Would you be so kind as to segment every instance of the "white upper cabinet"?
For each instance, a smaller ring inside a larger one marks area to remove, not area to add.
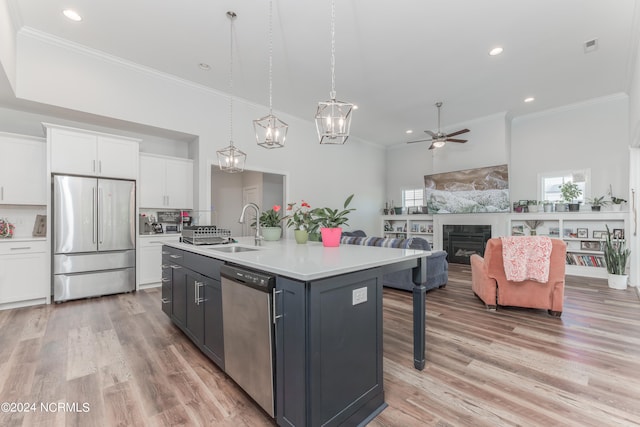
[[[46,145],[44,139],[0,132],[0,204],[29,205],[45,205],[47,184],[46,173]]]
[[[140,158],[140,176],[139,187],[141,208],[193,209],[193,160],[159,156],[141,153]]]
[[[47,137],[51,147],[51,172],[113,178],[136,179],[138,170],[139,140],[135,139],[73,129],[45,124],[47,131]]]

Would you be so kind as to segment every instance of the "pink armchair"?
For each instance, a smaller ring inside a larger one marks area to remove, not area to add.
[[[565,242],[559,239],[552,239],[552,248],[550,257],[549,278],[547,284],[529,280],[514,282],[506,279],[503,260],[502,242],[500,238],[490,238],[487,243],[484,258],[478,255],[472,255],[470,260],[472,272],[472,290],[486,305],[488,310],[494,310],[499,306],[512,306],[542,309],[547,309],[550,315],[560,317],[562,313],[565,278],[566,246]]]

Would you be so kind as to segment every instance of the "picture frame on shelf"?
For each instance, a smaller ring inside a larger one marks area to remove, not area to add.
[[[613,238],[616,239],[624,239],[624,229],[613,229]]]
[[[597,241],[581,241],[580,249],[583,250],[597,251],[601,251],[602,249],[601,242]]]
[[[573,238],[577,236],[576,232],[575,234],[572,228],[564,228],[563,231],[563,237],[566,238]]]
[[[588,229],[586,228],[577,228],[577,238],[588,238]]]
[[[559,232],[559,227],[549,227],[549,237],[559,237],[560,233]]]
[[[512,236],[524,236],[524,226],[522,225],[516,225],[512,226],[512,233],[511,231]]]
[[[593,238],[596,239],[605,239],[606,237],[606,231],[602,230],[594,230],[592,234]]]
[[[32,233],[33,238],[34,237],[46,237],[46,215],[36,215],[34,226]]]

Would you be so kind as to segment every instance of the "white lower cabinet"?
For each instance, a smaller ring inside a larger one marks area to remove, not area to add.
[[[0,240],[0,309],[46,303],[50,288],[47,247],[46,241],[14,240]]]
[[[177,233],[173,235],[160,235],[140,236],[139,242],[138,259],[138,283],[139,287],[149,287],[149,285],[160,285],[162,277],[162,271],[161,267],[162,261],[162,244],[169,242],[178,242],[180,237]]]

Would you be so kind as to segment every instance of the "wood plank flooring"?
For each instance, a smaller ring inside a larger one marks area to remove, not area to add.
[[[640,302],[634,289],[624,291],[608,289],[604,280],[568,277],[563,316],[559,319],[548,316],[544,310],[504,308],[489,313],[471,291],[469,267],[451,264],[449,285],[427,293],[427,363],[423,372],[412,368],[411,293],[386,289],[384,301],[384,373],[387,407],[369,426],[640,426]],[[160,310],[160,292],[157,288],[134,293],[47,306],[0,311],[0,402],[14,402],[13,413],[0,406],[0,426],[274,426],[273,421],[229,378],[195,348]]]

